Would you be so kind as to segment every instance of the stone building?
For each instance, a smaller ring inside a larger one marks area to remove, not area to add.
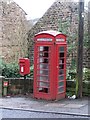
[[[56,0],[52,5],[46,12],[38,21],[32,28],[29,32],[28,35],[28,44],[29,44],[28,48],[29,54],[28,52],[32,65],[33,63],[33,51],[34,47],[33,43],[34,45],[33,39],[35,34],[41,31],[46,30],[50,30],[50,29],[54,30],[61,31],[66,34],[67,34],[68,51],[67,58],[67,66],[69,67],[71,64],[72,60],[75,60],[76,63],[77,48],[78,36],[78,3],[75,2],[75,3],[71,1],[72,2],[67,2],[63,0],[65,2],[63,2],[60,0]],[[86,65],[86,61],[84,58],[84,65],[86,66],[88,66],[89,61],[87,61],[87,65]],[[87,19],[86,16],[85,14],[85,19]],[[71,45],[72,42],[72,47]],[[86,53],[84,54],[86,55]],[[88,56],[84,56],[86,57]]]
[[[44,30],[48,30],[53,29],[51,30],[55,30],[59,31],[58,30],[63,32],[62,28],[63,29],[62,27],[61,29],[62,25],[61,25],[63,22],[63,26],[67,28],[65,29],[67,34],[67,37],[68,35],[70,40],[67,41],[69,42],[68,45],[69,48],[69,43],[72,42],[73,42],[77,41],[77,37],[76,35],[74,41],[72,38],[72,34],[75,34],[73,33],[77,34],[78,24],[78,7],[77,3],[69,2],[65,3],[67,2],[60,2],[60,0],[56,0],[58,1],[55,1],[52,5],[46,12],[38,21],[29,32],[28,34],[29,48],[30,53],[29,54],[31,62],[33,61],[33,55],[32,55],[33,53],[31,52],[33,48],[33,38],[35,34],[39,32]],[[70,57],[71,58],[70,56],[68,60],[70,61]],[[75,50],[73,51],[77,52]],[[75,49],[77,48],[73,48]],[[72,55],[71,53],[70,55]]]
[[[27,33],[29,29],[30,31],[30,29],[32,25],[30,27],[30,22],[29,24],[26,18],[26,14],[27,15],[25,11],[17,4],[14,1],[10,0],[1,0],[0,3],[0,57],[4,59],[7,62],[18,62],[19,57],[25,57],[27,54]]]

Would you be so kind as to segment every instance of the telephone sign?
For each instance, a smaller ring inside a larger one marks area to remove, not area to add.
[[[38,38],[37,41],[46,41],[44,42],[48,41],[52,41],[52,39],[48,38]]]

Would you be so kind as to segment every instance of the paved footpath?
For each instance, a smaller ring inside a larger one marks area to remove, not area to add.
[[[0,98],[0,108],[18,109],[22,110],[31,111],[37,111],[44,112],[49,113],[47,112],[54,113],[66,114],[70,115],[71,114],[86,116],[90,117],[90,112],[89,114],[90,108],[90,99],[86,98],[78,99],[68,99],[66,98],[62,100],[54,101],[39,100],[31,97],[29,96],[24,96],[20,97],[21,96],[17,97],[10,97]]]

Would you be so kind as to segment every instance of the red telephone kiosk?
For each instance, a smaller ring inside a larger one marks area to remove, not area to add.
[[[52,100],[65,98],[66,90],[66,56],[67,46],[66,39],[66,35],[63,34],[57,31],[53,31],[52,30],[48,31],[44,31],[37,34],[35,36],[34,40],[35,40],[34,57],[34,90],[34,97],[40,99]]]

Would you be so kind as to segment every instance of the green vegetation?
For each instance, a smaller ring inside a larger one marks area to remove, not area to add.
[[[72,70],[67,70],[67,80],[76,80],[76,68]],[[83,81],[90,81],[90,69],[86,68],[83,68]]]
[[[85,80],[90,81],[90,69],[86,68],[84,68],[83,71],[83,80]]]
[[[19,71],[19,67],[17,63],[5,63],[1,58],[0,61],[0,71],[1,69],[0,75],[4,76],[8,78],[12,77],[10,78],[18,77],[16,78],[20,77]]]
[[[67,35],[68,36],[67,39],[68,48],[67,46],[68,53],[68,57],[71,57],[71,64],[69,69],[67,69],[67,80],[76,80],[76,57],[74,57],[74,55],[77,51],[77,43],[78,33],[77,29],[73,32],[75,33],[71,32],[72,33],[68,32],[68,28],[69,29],[71,25],[70,26],[70,21],[68,20],[64,21],[63,22],[61,18],[58,22],[59,29],[57,30]],[[88,37],[88,33],[87,29],[85,29],[84,36],[84,42],[83,40],[84,44],[83,42],[84,48],[88,49],[89,47],[89,43],[88,45],[89,40]],[[89,80],[90,82],[90,69],[86,68],[83,68],[83,80]]]
[[[29,77],[33,77],[34,70],[34,66],[33,64],[30,68],[30,74],[26,76]]]
[[[11,63],[5,63],[1,58],[0,60],[0,74],[1,76],[5,76],[7,78],[18,78],[22,76],[19,74],[19,67],[18,63],[13,63],[15,62]],[[33,66],[31,66],[30,69],[30,75],[26,76],[28,77],[31,77],[33,74]]]

